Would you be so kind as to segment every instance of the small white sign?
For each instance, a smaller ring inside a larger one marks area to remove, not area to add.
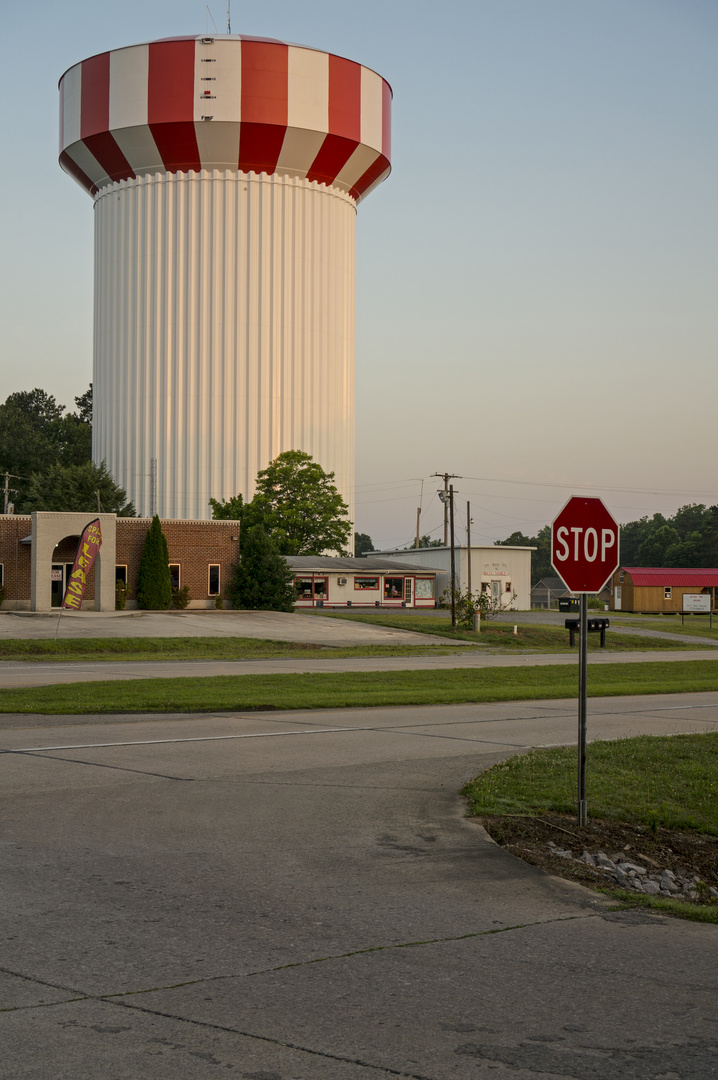
[[[51,571],[51,580],[54,581],[62,582],[63,578],[63,574],[62,569],[57,569],[53,568]]]
[[[711,609],[711,595],[707,593],[705,594],[683,594],[682,600],[683,602],[682,611],[685,613],[710,613]]]

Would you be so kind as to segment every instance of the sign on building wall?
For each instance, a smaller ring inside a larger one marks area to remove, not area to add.
[[[73,566],[62,603],[62,607],[67,609],[80,610],[87,583],[87,578],[96,558],[102,543],[100,521],[97,517],[86,526],[80,538]]]

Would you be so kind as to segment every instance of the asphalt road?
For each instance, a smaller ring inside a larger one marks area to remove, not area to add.
[[[496,846],[464,814],[457,788],[479,770],[527,747],[575,741],[576,702],[542,702],[469,706],[182,717],[2,717],[0,725],[5,946],[0,977],[0,1077],[9,1080],[193,1080],[224,1076],[260,1080],[355,1080],[398,1076],[424,1080],[658,1080],[715,1080],[718,1055],[714,1008],[718,986],[718,928],[645,913],[613,912],[605,899],[525,865]],[[589,736],[718,730],[718,694],[590,700]]]

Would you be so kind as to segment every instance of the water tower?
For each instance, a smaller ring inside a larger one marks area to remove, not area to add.
[[[209,497],[252,496],[256,473],[284,449],[304,450],[336,477],[337,486],[353,510],[354,457],[355,220],[357,203],[389,174],[391,89],[376,72],[337,55],[272,40],[229,35],[173,38],[101,53],[71,67],[60,80],[60,164],[93,196],[95,219],[95,297],[93,459],[105,462],[140,511],[168,518],[209,518]]]

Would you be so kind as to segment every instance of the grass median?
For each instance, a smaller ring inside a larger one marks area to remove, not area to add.
[[[539,650],[543,652],[570,652],[568,632],[563,625],[521,623],[521,613],[516,613],[515,622],[482,621],[480,633],[458,628],[452,629],[450,615],[399,614],[384,610],[348,614],[343,612],[301,612],[301,616],[340,620],[409,631],[419,634],[428,634],[456,641],[469,642],[479,648],[499,648],[503,651],[516,651]],[[640,651],[696,649],[704,646],[636,634],[621,634],[620,630],[610,629],[606,636],[605,651]],[[588,651],[600,650],[600,634],[593,633],[588,636]],[[710,641],[706,641],[705,649],[711,649]]]
[[[316,643],[293,642],[241,637],[212,637],[162,638],[139,637],[133,638],[13,639],[0,640],[0,660],[30,661],[137,661],[302,659],[427,655],[444,654],[459,651],[448,642],[444,645],[420,644],[380,644],[329,646]]]
[[[0,712],[63,714],[145,712],[202,712],[252,710],[278,710],[447,704],[576,697],[578,675],[573,664],[512,668],[382,671],[343,673],[273,674],[100,681],[0,690]],[[589,669],[588,696],[607,696],[718,690],[718,661],[705,660],[599,665]]]
[[[437,655],[469,650],[512,652],[577,653],[577,645],[570,649],[568,633],[563,627],[518,623],[516,635],[511,624],[488,624],[479,634],[451,629],[449,617],[403,616],[364,613],[356,616],[316,616],[327,618],[337,618],[416,633],[416,643],[338,645],[228,636],[218,637],[39,638],[35,639],[9,638],[0,640],[0,661],[116,661],[308,659],[395,656]],[[694,644],[612,632],[607,637],[606,652],[689,651],[703,648]],[[599,634],[591,634],[588,640],[589,652],[600,650]],[[421,634],[444,640],[422,643]]]
[[[520,858],[552,873],[601,889],[626,904],[649,907],[690,918],[718,923],[718,898],[710,892],[718,888],[718,733],[665,736],[650,736],[590,743],[587,758],[587,800],[590,815],[586,827],[575,824],[577,760],[575,747],[557,747],[533,751],[504,761],[475,778],[464,789],[471,816],[478,817],[494,839]],[[698,879],[687,895],[647,894],[617,887],[614,879],[582,858],[584,850],[595,856],[598,849],[614,861],[629,860],[657,878],[667,869],[677,877]]]
[[[641,616],[621,615],[617,616],[611,612],[612,625],[617,628],[624,626],[642,630],[649,630],[662,632],[684,637],[701,637],[714,642],[718,641],[718,616],[687,616],[682,624],[679,615],[651,615]]]

